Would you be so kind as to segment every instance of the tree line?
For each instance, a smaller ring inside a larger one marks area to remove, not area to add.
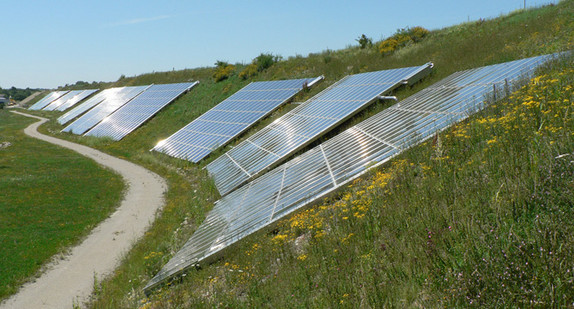
[[[8,89],[4,89],[0,87],[0,96],[2,95],[7,98],[10,98],[17,101],[22,101],[33,93],[39,91],[41,91],[41,89],[34,89],[28,88],[24,89],[13,87],[12,87]]]

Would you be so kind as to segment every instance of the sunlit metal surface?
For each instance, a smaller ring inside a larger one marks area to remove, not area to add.
[[[413,83],[429,73],[432,67],[431,62],[422,66],[396,69],[365,73],[347,76],[278,119],[209,164],[207,168],[214,179],[217,187],[221,194],[225,195],[246,182],[255,178],[266,171],[282,162],[288,157],[301,149],[377,100],[380,95],[388,93],[401,85]]]
[[[83,134],[96,125],[105,118],[151,86],[135,86],[133,87],[113,88],[106,92],[104,101],[103,101],[72,123],[62,130],[62,132],[68,132],[80,135]]]
[[[105,136],[110,137],[114,140],[119,140],[126,136],[156,114],[162,109],[181,95],[188,91],[200,82],[181,83],[171,84],[153,85],[132,100],[104,119],[98,124],[86,133],[87,136],[96,136],[100,137]]]
[[[67,93],[69,92],[67,91],[53,91],[43,98],[28,108],[30,110],[40,110],[47,106],[51,103]]]
[[[171,156],[196,163],[207,156],[214,150],[224,145],[248,129],[259,120],[267,116],[302,90],[305,85],[312,86],[323,77],[303,79],[255,82],[251,83],[240,90],[166,139],[161,141],[152,150],[164,153]]]
[[[67,93],[59,98],[50,103],[50,104],[43,108],[43,110],[48,111],[52,111],[68,101],[68,100],[81,93],[83,91],[81,90],[72,90]]]
[[[100,89],[90,89],[86,90],[83,90],[56,108],[57,111],[64,111],[69,108],[75,105],[88,97],[99,90]]]
[[[65,124],[89,110],[103,101],[113,93],[117,92],[120,88],[112,88],[103,90],[76,107],[66,113],[58,118],[57,120],[61,125]]]
[[[516,82],[532,75],[537,67],[551,59],[553,55],[547,55],[454,73],[450,76],[366,120],[256,179],[219,200],[189,240],[147,285],[147,290],[201,262],[207,262],[229,246],[266,226],[344,186],[370,169],[386,162],[402,151],[431,137],[436,133],[480,110],[495,92],[497,98],[503,98]]]

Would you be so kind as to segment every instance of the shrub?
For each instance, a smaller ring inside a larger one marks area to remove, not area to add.
[[[271,54],[267,54],[261,53],[259,56],[254,59],[252,63],[256,65],[258,70],[256,71],[261,72],[272,66],[272,65],[280,60],[281,60],[281,56],[275,56]]]
[[[382,54],[388,54],[393,52],[397,49],[398,45],[398,41],[392,37],[381,42],[379,46],[379,52]]]
[[[413,42],[417,43],[419,42],[430,33],[430,31],[422,27],[418,26],[413,28],[412,28],[410,32],[411,32],[410,36]]]
[[[217,68],[218,66],[218,68],[221,67],[225,67],[229,65],[229,63],[225,61],[217,60],[215,64]]]
[[[224,61],[218,61],[217,60],[216,65],[217,66],[213,75],[214,80],[217,82],[224,80],[230,77],[235,69],[235,66],[228,63]]]
[[[256,75],[258,71],[257,69],[257,65],[256,65],[253,63],[244,68],[244,70],[239,73],[239,77],[245,80],[252,77]]]
[[[419,42],[430,33],[427,29],[419,26],[412,28],[406,28],[398,29],[393,36],[382,41],[379,45],[379,52],[384,55],[391,53],[398,49],[408,45],[412,43],[417,43]]]
[[[408,34],[402,33],[397,35],[396,34],[395,38],[397,41],[397,46],[399,47],[403,47],[407,45],[412,42],[410,35]]]
[[[356,40],[359,44],[361,49],[364,49],[368,47],[372,47],[372,39],[367,37],[365,34],[363,34],[357,39]]]
[[[254,76],[259,72],[261,72],[267,69],[277,62],[283,58],[281,56],[269,54],[261,53],[260,55],[253,59],[251,64],[245,67],[243,71],[239,73],[239,77],[245,80]]]

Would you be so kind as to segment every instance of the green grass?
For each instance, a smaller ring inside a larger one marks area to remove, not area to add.
[[[25,136],[22,129],[36,120],[14,114],[0,109],[0,142],[8,142],[12,145],[0,150],[0,241],[0,300],[15,292],[22,283],[35,274],[57,253],[65,252],[66,248],[76,243],[98,223],[107,217],[120,202],[124,185],[120,177],[74,152]]]
[[[59,133],[60,127],[53,121],[41,128],[44,132],[63,138],[88,144],[112,154],[141,164],[165,177],[169,183],[166,206],[150,230],[126,257],[113,276],[101,283],[91,305],[95,308],[136,308],[140,306],[157,308],[204,307],[379,307],[383,305],[401,307],[440,307],[478,305],[502,306],[516,303],[520,306],[573,303],[569,286],[572,264],[564,257],[571,253],[571,233],[564,223],[570,219],[571,180],[552,176],[571,173],[571,166],[550,160],[561,153],[572,152],[571,122],[571,107],[560,117],[571,126],[562,125],[561,133],[544,131],[545,138],[533,134],[540,126],[558,121],[540,116],[513,121],[530,127],[509,130],[477,123],[481,118],[502,117],[524,102],[518,97],[499,104],[441,136],[440,146],[427,143],[405,153],[396,163],[384,167],[308,211],[285,221],[272,233],[259,233],[226,252],[224,259],[202,269],[189,271],[184,279],[145,298],[141,289],[183,244],[203,220],[219,196],[202,166],[291,108],[287,105],[234,142],[197,165],[149,151],[159,140],[165,138],[248,83],[235,76],[215,84],[212,79],[213,67],[178,71],[150,73],[118,80],[113,86],[200,80],[200,85],[121,141],[90,139]],[[303,101],[348,74],[423,64],[429,61],[436,63],[433,74],[418,84],[398,90],[395,95],[404,98],[459,70],[570,49],[574,46],[574,0],[554,6],[517,12],[491,20],[472,22],[434,31],[420,43],[408,46],[389,56],[381,56],[375,47],[362,50],[356,47],[289,58],[258,74],[253,80],[283,79],[325,75],[326,80],[294,101]],[[509,278],[505,272],[514,260],[529,260],[529,285],[521,284],[520,271],[512,270]],[[386,103],[378,103],[340,127],[339,131],[385,108]],[[553,256],[532,256],[539,243],[545,250],[552,248]],[[551,93],[540,92],[538,99],[545,102],[554,100]],[[573,80],[569,71],[560,82],[560,87]],[[551,74],[557,74],[572,63],[559,65]],[[37,113],[55,119],[59,113]],[[534,208],[541,197],[545,207]],[[557,247],[553,237],[564,240]],[[556,95],[567,96],[563,90],[556,90]],[[486,147],[497,143],[498,148]]]

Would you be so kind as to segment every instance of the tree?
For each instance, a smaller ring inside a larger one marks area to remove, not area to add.
[[[364,49],[368,47],[371,47],[373,43],[372,44],[372,39],[367,37],[365,34],[363,34],[357,39],[356,40],[359,44],[361,49]]]

